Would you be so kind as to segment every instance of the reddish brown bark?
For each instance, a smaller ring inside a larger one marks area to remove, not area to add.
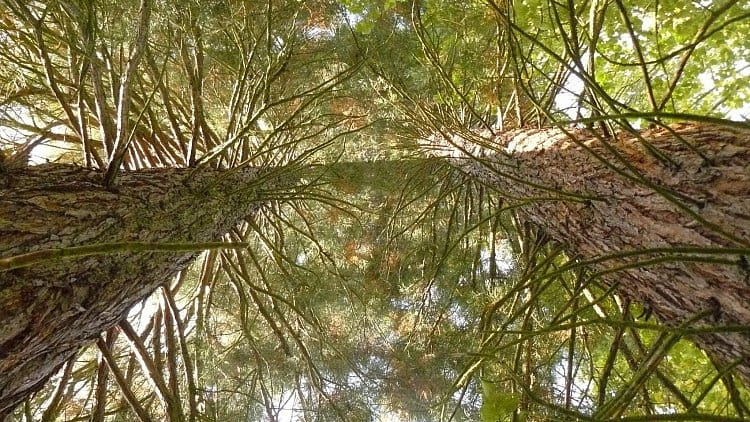
[[[606,275],[605,282],[617,283],[619,292],[651,308],[664,323],[675,325],[702,312],[711,311],[711,315],[700,320],[695,326],[744,325],[744,331],[703,334],[693,337],[697,344],[725,364],[739,360],[738,373],[750,386],[750,272],[747,262],[750,245],[750,131],[709,125],[679,124],[670,128],[685,140],[680,142],[668,129],[647,130],[640,135],[678,166],[666,165],[646,152],[642,142],[630,134],[618,134],[617,140],[609,140],[610,145],[649,182],[669,192],[687,207],[683,210],[641,182],[629,180],[596,158],[595,153],[622,171],[633,175],[602,141],[586,131],[570,131],[569,135],[558,129],[514,131],[498,135],[482,147],[456,136],[449,143],[441,138],[431,139],[431,148],[437,148],[436,155],[453,157],[450,162],[465,172],[503,192],[511,203],[528,203],[519,211],[523,218],[541,227],[553,238],[568,245],[575,258],[588,259],[619,252],[649,248],[679,247],[734,248],[734,253],[708,255],[695,252],[681,255],[724,259],[727,263],[683,262],[655,263]],[[598,262],[593,268],[602,271],[635,262],[635,257]],[[544,190],[542,185],[592,198],[588,200],[577,200]],[[637,257],[642,260],[666,256],[662,253]],[[709,160],[686,146],[689,142]],[[527,202],[528,198],[548,198]],[[534,182],[536,187],[522,181]]]
[[[257,202],[252,182],[258,178],[252,169],[221,173],[206,169],[157,169],[122,174],[116,189],[111,191],[103,188],[101,173],[72,166],[50,164],[0,174],[0,258],[38,250],[102,243],[133,241],[146,242],[202,242],[216,240],[241,219],[252,212]],[[16,404],[41,387],[50,375],[82,346],[96,339],[100,333],[117,323],[128,309],[186,266],[197,253],[142,253],[129,252],[43,263],[39,265],[0,272],[0,421]]]

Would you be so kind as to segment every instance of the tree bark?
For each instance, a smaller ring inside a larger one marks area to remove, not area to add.
[[[437,155],[449,156],[450,163],[504,193],[509,202],[520,204],[538,198],[519,210],[523,218],[544,228],[554,238],[569,245],[577,259],[586,260],[613,253],[648,248],[679,247],[722,248],[724,255],[693,252],[689,256],[729,259],[729,264],[678,261],[658,262],[605,275],[605,281],[618,286],[619,291],[649,307],[667,324],[678,325],[692,316],[710,310],[712,315],[699,321],[703,325],[744,325],[746,330],[696,335],[697,344],[725,364],[739,359],[738,374],[750,386],[750,288],[746,257],[750,242],[750,131],[711,126],[683,124],[670,128],[711,160],[706,161],[665,129],[642,132],[644,138],[680,165],[670,168],[648,154],[635,136],[619,134],[610,151],[590,132],[574,131],[571,137],[556,129],[507,132],[494,138],[491,147],[479,148],[462,138],[431,139]],[[255,209],[260,200],[255,188],[278,183],[252,169],[224,172],[205,169],[156,169],[122,174],[117,189],[108,191],[101,183],[101,173],[72,166],[51,164],[0,173],[0,258],[41,250],[113,242],[203,242],[215,240]],[[135,302],[136,304],[192,260],[197,253],[122,252],[110,255],[86,257],[0,272],[0,421],[24,398],[41,388],[49,377],[81,347],[118,322]],[[591,154],[616,164],[615,169],[633,174],[615,161],[612,151],[616,151],[642,175],[647,182],[627,179]],[[632,263],[645,255],[606,260],[593,265],[598,271]],[[656,193],[650,184],[657,185],[688,205],[683,210]],[[545,185],[568,193],[563,195],[545,190]],[[664,252],[645,257],[664,257]]]
[[[259,202],[255,189],[262,178],[256,170],[248,169],[223,172],[207,169],[157,169],[126,173],[120,176],[118,186],[110,191],[103,186],[101,173],[73,166],[50,164],[0,174],[0,257],[4,258],[34,251],[113,242],[206,242],[218,239],[242,218],[251,214]],[[19,402],[41,388],[49,377],[78,350],[122,319],[130,307],[147,296],[190,262],[199,252],[160,253],[150,252],[121,252],[112,254],[46,262],[42,264],[0,272],[0,420],[7,416]]]
[[[709,310],[710,314],[693,325],[705,327],[731,325],[737,330],[695,335],[693,339],[700,347],[724,364],[740,361],[737,370],[746,385],[750,385],[750,222],[750,130],[711,125],[684,124],[640,132],[641,140],[633,134],[618,133],[615,139],[606,140],[588,131],[554,129],[513,131],[498,135],[482,146],[461,136],[431,138],[428,146],[434,155],[447,157],[454,166],[505,194],[509,204],[526,204],[519,211],[522,218],[541,227],[554,239],[568,245],[574,259],[589,260],[609,254],[653,248],[682,248],[682,253],[662,251],[593,263],[594,270],[606,272],[621,266],[636,265],[632,268],[605,274],[602,279],[609,285],[616,285],[620,294],[636,300],[654,312],[662,322],[674,326]],[[669,165],[647,152],[643,139],[674,162]],[[678,206],[655,191],[654,186],[684,205]],[[619,172],[632,176],[639,172],[643,179],[625,177]],[[543,187],[550,187],[567,193],[551,192]],[[619,154],[624,160],[617,161],[615,154]],[[703,262],[718,259],[725,262]]]

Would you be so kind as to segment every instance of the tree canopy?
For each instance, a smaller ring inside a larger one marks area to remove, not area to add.
[[[49,2],[2,0],[0,16],[0,175],[44,163],[62,163],[101,170],[101,184],[115,191],[123,174],[151,168],[209,168],[232,175],[247,169],[287,175],[293,186],[251,186],[261,203],[255,212],[222,237],[224,242],[243,246],[205,250],[190,266],[131,309],[125,319],[67,362],[39,393],[25,399],[10,417],[26,421],[405,420],[541,421],[546,420],[743,420],[750,417],[750,393],[734,371],[741,361],[721,362],[695,345],[689,336],[711,331],[749,333],[748,321],[707,327],[690,323],[705,316],[685,315],[684,325],[663,324],[647,305],[624,298],[591,262],[518,215],[521,208],[572,198],[552,183],[536,186],[544,196],[515,198],[431,155],[431,139],[459,136],[478,149],[499,152],[493,137],[512,130],[550,128],[590,130],[605,140],[683,121],[720,125],[747,132],[750,109],[750,3],[741,1],[613,0],[330,1],[64,0]],[[749,273],[750,239],[697,216],[695,222],[731,240],[734,247],[633,252],[636,266],[701,259]],[[640,177],[628,159],[614,153],[601,164],[667,198],[675,197]],[[674,156],[641,138],[643,150],[677,175],[680,165]],[[678,195],[674,206],[688,214],[694,204]],[[610,250],[600,256],[601,263],[623,251]],[[708,162],[700,146],[690,147]],[[629,268],[614,268],[612,278]]]

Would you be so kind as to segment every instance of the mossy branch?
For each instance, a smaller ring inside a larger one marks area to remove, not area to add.
[[[0,259],[0,272],[26,267],[48,261],[81,257],[95,255],[100,255],[123,252],[192,252],[217,249],[236,249],[247,248],[249,244],[245,242],[237,242],[233,243],[221,242],[188,243],[172,242],[159,243],[143,242],[115,242],[62,248],[40,250]]]

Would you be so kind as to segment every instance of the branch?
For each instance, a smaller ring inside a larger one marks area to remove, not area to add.
[[[194,252],[217,249],[239,249],[249,247],[249,243],[206,242],[202,243],[189,243],[169,242],[161,243],[139,242],[116,242],[110,243],[96,244],[63,248],[40,250],[0,259],[0,272],[26,267],[48,261],[124,252]]]
[[[146,411],[141,405],[132,390],[130,389],[128,381],[118,366],[106,342],[101,337],[97,339],[97,345],[103,357],[114,377],[125,399],[130,405],[136,415],[141,422],[151,422],[151,419]]]
[[[117,173],[122,162],[130,139],[129,132],[128,118],[130,103],[130,91],[132,80],[139,63],[145,52],[148,38],[151,8],[150,0],[141,0],[139,8],[139,18],[137,31],[133,46],[121,78],[117,114],[117,133],[113,150],[109,158],[109,162],[104,179],[104,186],[111,187],[114,183]]]

